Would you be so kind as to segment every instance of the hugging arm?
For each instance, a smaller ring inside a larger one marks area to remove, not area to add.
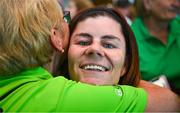
[[[172,111],[170,112],[175,111],[180,111],[180,96],[177,95],[170,90],[169,89],[160,87],[156,85],[154,85],[145,81],[141,80],[139,86],[141,88],[145,89],[148,94],[148,101],[146,109],[146,111]]]

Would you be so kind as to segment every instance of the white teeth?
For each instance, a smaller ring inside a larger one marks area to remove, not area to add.
[[[106,70],[105,67],[100,66],[96,65],[88,65],[81,67],[86,70],[92,70],[105,71]]]

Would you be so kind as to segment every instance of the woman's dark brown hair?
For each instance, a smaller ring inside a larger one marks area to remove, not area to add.
[[[122,32],[125,38],[126,48],[125,64],[124,64],[126,71],[124,75],[120,78],[119,83],[119,84],[124,85],[129,85],[136,86],[139,84],[140,78],[139,64],[138,55],[138,50],[135,38],[133,33],[123,16],[113,9],[106,8],[100,7],[98,8],[94,8],[86,10],[82,12],[77,15],[76,16],[72,21],[70,27],[70,36],[71,36],[79,23],[89,18],[92,18],[100,16],[107,16],[111,18],[119,23],[122,29],[121,33]],[[61,66],[60,68],[62,68]],[[68,75],[67,73],[66,75]],[[93,26],[93,23],[92,24]]]

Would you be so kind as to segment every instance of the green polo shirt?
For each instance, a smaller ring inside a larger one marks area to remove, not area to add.
[[[143,112],[145,109],[147,101],[147,96],[146,92],[142,89],[128,86],[96,86],[80,83],[65,79],[64,77],[57,77],[53,78],[47,71],[40,67],[33,69],[27,70],[16,75],[10,76],[3,76],[5,77],[0,76],[0,107],[6,112]]]
[[[142,76],[142,78],[146,80],[150,80],[158,76],[162,75],[166,75],[172,86],[180,90],[180,17],[178,17],[171,21],[171,23],[169,25],[169,32],[168,37],[167,44],[164,44],[156,38],[150,34],[147,28],[144,24],[141,18],[137,18],[131,26],[136,38],[138,46],[139,52],[140,64],[140,68]]]

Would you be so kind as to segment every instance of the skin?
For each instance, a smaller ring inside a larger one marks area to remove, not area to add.
[[[62,45],[61,43],[62,46],[62,50],[63,48],[65,52],[68,48],[69,40],[69,27],[67,22],[63,21],[62,24],[63,34],[62,32],[58,32],[58,35],[61,40],[62,38]],[[62,34],[64,35],[61,35]]]
[[[161,20],[170,20],[174,18],[176,16],[177,12],[175,11],[177,6],[179,5],[178,0],[144,0],[145,5],[146,9],[150,11],[152,16],[156,19]]]
[[[73,17],[75,16],[77,12],[77,8],[75,2],[76,1],[70,0],[69,0],[68,5],[68,7],[66,7],[66,11],[67,10],[71,12],[71,18],[75,18]]]
[[[99,17],[85,19],[85,20],[79,23],[76,28],[72,35],[70,42],[70,45],[68,53],[69,69],[71,79],[72,79],[76,81],[80,81],[86,83],[100,85],[107,85],[118,84],[119,79],[123,74],[124,70],[125,52],[125,42],[124,37],[121,31],[121,27],[120,24],[111,18],[106,16],[97,16]],[[88,65],[97,65],[105,67],[105,71],[101,71],[93,69],[86,69],[84,68]]]
[[[66,54],[67,48],[68,50],[69,38],[69,31],[68,22],[67,24],[64,20],[62,23],[62,32],[56,29],[56,27],[53,27],[51,30],[51,36],[50,40],[52,45],[55,49],[55,51],[54,51],[52,56],[52,60],[48,65],[47,63],[44,67],[50,72],[53,72],[58,69],[57,68],[58,66],[56,65],[60,65],[62,64],[64,60],[67,55]]]

